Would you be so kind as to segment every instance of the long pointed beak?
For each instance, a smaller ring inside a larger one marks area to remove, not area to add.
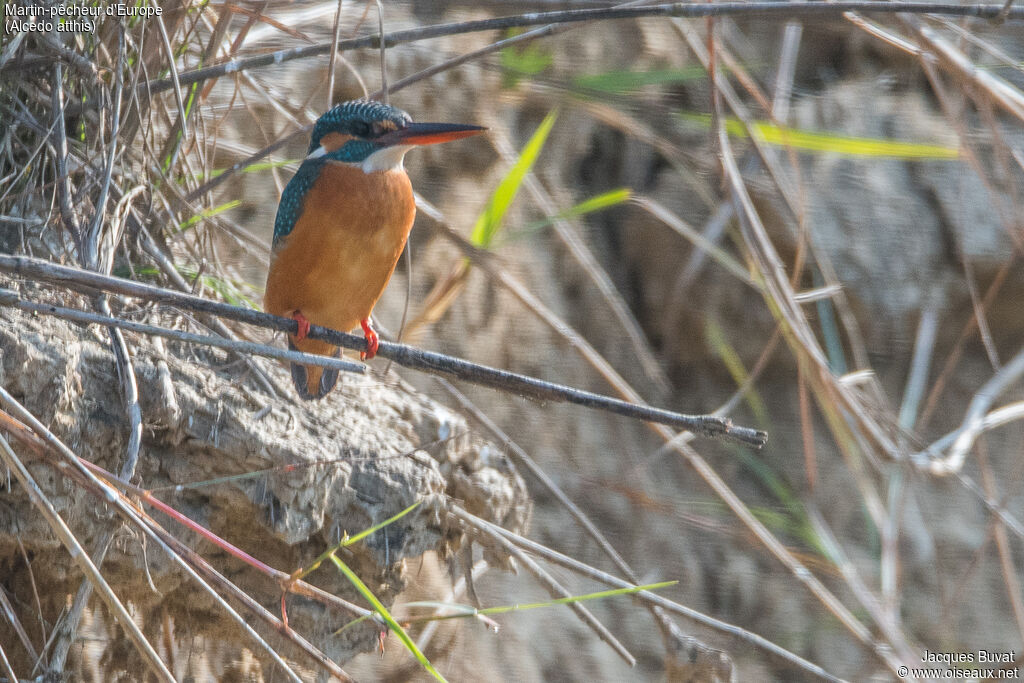
[[[377,143],[382,143],[386,146],[397,145],[425,145],[441,143],[460,139],[479,134],[487,130],[483,127],[471,125],[439,123],[411,123],[405,127],[385,134],[376,139]]]

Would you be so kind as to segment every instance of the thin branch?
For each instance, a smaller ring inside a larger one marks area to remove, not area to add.
[[[648,591],[639,591],[631,595],[634,599],[663,608],[669,612],[686,618],[719,632],[739,639],[745,643],[769,653],[801,669],[828,681],[840,680],[820,667],[760,636],[735,625],[727,623]],[[488,538],[500,537],[551,562],[567,568],[591,579],[618,588],[635,588],[635,585],[519,535],[473,515],[455,505],[449,505],[448,514]]]
[[[337,4],[334,19],[330,57],[328,67],[327,99],[326,108],[329,109],[334,105],[334,91],[336,66],[338,54],[337,49],[337,45],[340,41],[341,30],[341,17],[343,2],[345,0],[337,0]]]
[[[14,683],[16,683],[20,680],[15,673],[1,645],[0,648],[0,670],[6,675],[8,679]]]
[[[503,536],[499,534],[488,534],[491,540],[509,555],[519,561],[537,580],[549,593],[554,599],[570,597],[571,593],[555,579],[533,559]],[[593,615],[582,603],[571,601],[568,605],[585,624],[592,629],[599,638],[605,642],[632,667],[636,664],[635,658]],[[457,509],[454,514],[459,517]]]
[[[669,380],[652,352],[650,342],[609,275],[582,237],[578,228],[567,219],[560,217],[553,199],[533,172],[528,172],[523,179],[523,187],[529,192],[535,203],[552,223],[555,233],[574,258],[579,266],[589,277],[626,334],[642,369],[657,391],[657,396],[669,393]],[[516,153],[510,141],[501,131],[494,131],[491,136],[498,151],[510,165],[516,161]]]
[[[961,51],[930,27],[919,24],[916,29],[920,38],[948,69],[954,72],[959,78],[972,84],[1020,121],[1024,121],[1024,93],[1003,79],[977,66]],[[1016,13],[1024,14],[1024,7],[1019,7]]]
[[[894,672],[898,671],[901,659],[909,661],[909,657],[897,657],[892,648],[881,647],[875,640],[870,630],[758,520],[702,457],[687,445],[681,445],[678,451],[739,517],[765,547],[843,624],[846,629],[868,648]],[[732,196],[744,238],[760,272],[764,274],[765,293],[779,308],[793,335],[810,334],[802,312],[794,301],[779,258],[768,236],[740,175],[724,126],[720,122],[717,134],[725,178]],[[823,356],[814,339],[801,340],[799,345],[823,374],[827,372]]]
[[[926,462],[928,470],[935,475],[941,476],[959,472],[963,465],[967,455],[980,435],[993,426],[992,422],[1006,422],[993,420],[989,410],[993,402],[1014,383],[1024,376],[1024,349],[1022,349],[986,383],[977,391],[972,399],[960,428],[954,432],[955,437],[947,455],[941,458],[931,458],[930,454],[937,452],[940,444],[948,441],[949,435],[927,449],[910,457],[912,462],[918,463]],[[1012,411],[1015,417],[1020,411]]]
[[[1005,524],[997,517],[993,517],[994,535],[1004,581],[1020,638],[1024,638],[1024,602],[1012,552]],[[995,499],[999,494],[995,478],[984,445],[984,441],[981,441],[978,456],[985,496]],[[1021,461],[1017,459],[1011,483],[1019,483]],[[1001,499],[1001,506],[1011,495],[1012,491],[1008,491]]]
[[[77,539],[60,516],[20,459],[16,455],[4,437],[0,435],[0,456],[6,467],[12,471],[31,500],[67,550],[72,559],[89,579],[104,602],[158,679],[174,683],[174,678],[152,646],[135,623],[125,607],[102,576],[96,566],[89,558]]]
[[[888,616],[882,603],[864,582],[855,564],[846,553],[816,506],[808,505],[807,512],[809,521],[816,535],[823,545],[826,555],[840,572],[848,588],[857,600],[879,625],[882,632],[891,642],[898,643],[903,653],[913,652],[913,648],[906,641],[897,624]]]
[[[389,104],[389,93],[386,62],[386,52],[387,46],[384,41],[379,41],[379,54],[381,81],[382,100],[384,104]],[[376,4],[378,12],[378,27],[380,36],[384,36],[384,10],[382,0],[376,0]]]
[[[432,614],[441,615],[445,609],[444,605],[459,599],[464,592],[470,592],[469,586],[473,581],[478,579],[490,569],[487,561],[482,559],[466,569],[464,575],[458,579]],[[436,632],[441,622],[437,619],[428,622],[419,635],[416,641],[416,645],[421,651],[425,651]],[[467,539],[466,544],[468,545],[472,542]]]
[[[116,65],[116,81],[114,99],[111,112],[112,119],[108,157],[103,177],[103,183],[96,204],[95,212],[91,226],[83,236],[86,254],[86,267],[96,269],[98,264],[100,236],[111,182],[118,149],[123,89],[123,64],[125,51],[123,27],[119,26],[118,39],[118,59]],[[116,239],[112,242],[111,251],[116,248]]]
[[[294,681],[301,680],[274,649],[227,602],[203,576],[252,610],[278,632],[343,681],[351,679],[321,652],[275,618],[244,591],[220,574],[200,556],[166,531],[142,510],[136,508],[118,491],[101,478],[146,500],[166,513],[173,518],[176,512],[141,489],[119,479],[92,463],[80,458],[0,385],[0,401],[16,416],[17,420],[1,411],[5,431],[42,454],[48,448],[60,458],[55,465],[61,473],[74,479],[88,491],[116,508],[117,512],[136,528],[140,529],[169,555],[171,560],[200,585],[210,596],[274,661]],[[361,613],[368,612],[326,593],[324,602]],[[319,599],[323,592],[311,586],[302,594]],[[275,578],[288,577],[282,572],[276,572]],[[303,582],[298,582],[294,588],[304,587]]]
[[[109,325],[108,332],[112,349],[115,357],[117,370],[129,423],[129,439],[120,473],[122,479],[129,480],[133,477],[139,456],[142,434],[142,419],[138,389],[133,365],[121,329]],[[77,591],[70,610],[66,613],[55,631],[60,632],[60,638],[55,642],[50,664],[51,671],[63,671],[66,658],[75,640],[81,618],[91,596],[93,588],[91,581],[83,580]],[[96,567],[101,568],[114,536],[116,526],[106,526],[93,546],[91,557]],[[109,304],[105,295],[101,295],[95,303],[103,316],[110,314]]]
[[[163,337],[171,340],[216,347],[239,353],[259,355],[293,363],[299,363],[361,374],[365,372],[365,366],[351,361],[295,351],[286,350],[258,343],[224,339],[220,337],[202,335],[125,320],[110,316],[21,299],[14,291],[0,288],[0,305],[16,308],[27,312],[48,315],[84,325],[97,324],[116,329],[124,329],[141,334]]]
[[[136,226],[140,243],[143,249],[156,263],[160,269],[176,288],[184,292],[190,291],[187,283],[178,271],[174,263],[161,250],[147,229],[143,228],[140,221]],[[242,355],[240,357],[253,372],[257,382],[272,396],[276,398],[284,392],[278,387],[264,370],[250,357]],[[211,319],[206,323],[210,329],[227,339],[234,339],[234,336],[223,322],[217,319]]]
[[[503,270],[494,266],[489,253],[474,246],[445,223],[443,216],[437,209],[417,195],[417,207],[435,221],[435,229],[472,259],[475,265],[500,284],[572,346],[586,361],[590,363],[625,400],[600,397],[604,401],[610,401],[619,406],[630,406],[628,414],[651,423],[673,424],[659,418],[643,417],[633,410],[667,412],[648,407],[633,387],[626,382],[601,354],[574,329],[546,306],[522,284]],[[755,434],[766,440],[766,433],[751,429],[730,427],[731,436],[740,438],[742,442],[753,445]],[[551,400],[567,401],[626,415],[627,413],[612,408],[553,395]],[[703,425],[696,430],[690,425],[675,424],[704,436],[710,436]],[[470,381],[486,384],[470,377],[462,377]],[[516,387],[515,391],[528,395],[533,395]],[[737,429],[742,429],[745,435],[741,436]],[[549,400],[545,397],[535,396],[543,400]],[[497,388],[501,386],[485,384]],[[587,393],[592,397],[599,395]]]
[[[446,380],[438,377],[437,382],[449,392],[463,410],[467,412],[499,441],[516,464],[531,473],[550,494],[554,496],[576,522],[611,560],[616,567],[633,583],[639,585],[640,581],[637,574],[615,549],[604,535],[589,518],[547,474],[526,451],[515,442],[495,423],[463,394]],[[678,629],[665,613],[662,608],[656,605],[646,605],[666,640],[677,637]]]
[[[0,587],[0,610],[11,625],[29,657],[33,661],[38,661],[41,656],[37,653],[20,620],[19,620],[12,604],[9,600],[4,589]],[[43,635],[45,639],[45,629]]]
[[[950,3],[866,2],[862,1],[821,3],[769,2],[727,2],[712,4],[677,3],[638,7],[583,9],[525,14],[481,20],[435,25],[389,33],[384,36],[383,45],[388,48],[405,43],[453,35],[543,25],[660,16],[686,18],[721,16],[766,17],[785,19],[803,16],[839,16],[847,12],[931,14],[992,19],[1001,18],[1005,9],[1003,4],[985,4],[959,5]],[[249,69],[330,53],[335,43],[327,42],[314,45],[287,49],[180,73],[176,81],[182,86]],[[336,49],[340,52],[369,47],[377,48],[381,46],[380,36],[376,34],[337,42]],[[176,87],[174,78],[152,80],[145,86],[154,94]],[[1011,20],[1024,19],[1024,7],[1012,7],[1004,16]]]
[[[443,354],[424,351],[400,344],[381,342],[378,355],[410,368],[455,378],[544,401],[568,402],[625,416],[690,430],[707,437],[721,437],[758,448],[766,442],[767,434],[762,431],[733,425],[729,419],[706,415],[687,415],[621,400],[474,363]],[[0,255],[0,271],[22,276],[77,290],[100,290],[167,304],[194,311],[208,313],[265,328],[294,334],[298,332],[297,321],[119,278],[115,278],[28,257]],[[309,337],[354,350],[366,350],[366,341],[362,337],[318,326],[311,326]],[[324,366],[333,359],[307,355],[299,362]],[[117,325],[128,328],[142,324],[116,320]],[[12,303],[18,301],[17,294],[12,292],[4,298]],[[57,307],[31,303],[43,312]],[[104,319],[103,324],[115,324],[113,320]],[[74,315],[92,316],[81,311]]]
[[[456,401],[460,408],[491,433],[517,465],[531,474],[569,513],[586,533],[596,542],[598,546],[612,561],[615,566],[634,583],[639,584],[640,579],[597,527],[522,447],[515,442],[492,420],[455,387],[442,378],[435,378]]]
[[[63,73],[61,65],[58,61],[53,67],[54,73],[54,82],[52,86],[52,105],[55,123],[52,129],[55,137],[55,163],[58,188],[60,212],[65,227],[72,236],[79,251],[79,258],[82,263],[86,263],[86,256],[84,252],[84,242],[72,204],[71,193],[71,182],[68,173],[67,160],[69,152],[68,147],[64,114]]]

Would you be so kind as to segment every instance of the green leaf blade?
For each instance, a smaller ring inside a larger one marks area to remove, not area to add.
[[[446,683],[446,679],[433,666],[405,631],[384,606],[354,572],[351,568],[335,555],[331,554],[330,559],[335,565],[348,579],[356,589],[373,607],[408,650],[413,654],[423,667],[429,673],[436,679]]]
[[[470,241],[475,245],[482,248],[489,248],[504,220],[506,214],[517,194],[527,173],[531,170],[540,153],[557,118],[557,110],[547,115],[523,149],[519,158],[497,187],[484,211],[478,218],[471,234]]]

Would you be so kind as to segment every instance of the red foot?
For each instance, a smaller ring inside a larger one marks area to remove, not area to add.
[[[385,641],[388,634],[388,630],[381,630],[378,634],[378,640],[380,655],[382,659],[385,654]]]
[[[296,322],[298,326],[298,331],[295,337],[295,341],[301,341],[306,338],[310,330],[310,323],[303,315],[300,311],[295,311],[291,316]]]
[[[360,353],[360,360],[369,360],[376,356],[379,346],[379,339],[377,334],[370,323],[370,319],[368,318],[359,321],[363,330],[367,345],[367,350]]]

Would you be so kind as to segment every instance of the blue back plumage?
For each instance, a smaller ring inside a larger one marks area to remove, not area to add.
[[[275,221],[272,247],[277,248],[279,244],[293,229],[301,212],[305,198],[318,177],[326,157],[304,161],[297,172],[288,183],[281,196]]]

